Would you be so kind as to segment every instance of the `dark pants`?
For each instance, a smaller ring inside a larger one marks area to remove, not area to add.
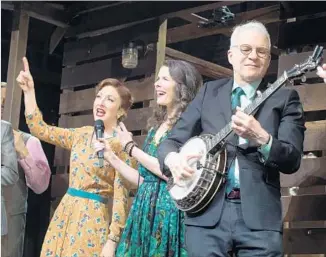
[[[189,253],[189,257],[224,257],[229,256],[230,252],[240,257],[282,257],[282,233],[275,231],[257,231],[251,230],[245,225],[242,214],[241,207],[241,203],[229,200],[226,200],[224,205],[220,222],[213,228],[206,228],[190,226],[186,226],[186,245]]]

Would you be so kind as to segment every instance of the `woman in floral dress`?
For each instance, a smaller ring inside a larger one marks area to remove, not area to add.
[[[53,216],[45,237],[42,248],[41,256],[60,257],[113,257],[116,247],[125,224],[128,211],[128,191],[125,180],[107,163],[101,167],[92,143],[95,139],[93,126],[88,126],[72,129],[65,129],[47,125],[44,121],[36,102],[33,78],[30,73],[27,59],[23,58],[24,69],[16,79],[24,93],[26,121],[31,133],[43,141],[71,150],[69,182],[69,187]],[[98,84],[98,91],[94,103],[93,110],[94,120],[101,119],[105,125],[104,139],[112,148],[113,152],[128,165],[134,165],[135,161],[122,151],[120,144],[113,130],[119,120],[125,116],[128,109],[132,103],[129,90],[116,79],[105,79]],[[113,197],[112,217],[109,221],[109,197]]]
[[[139,187],[133,203],[127,220],[125,229],[123,233],[116,252],[116,257],[186,257],[187,253],[184,240],[184,214],[176,208],[167,190],[166,178],[162,175],[157,158],[157,150],[158,144],[164,140],[168,135],[170,130],[185,109],[187,105],[195,96],[202,83],[202,77],[195,68],[187,62],[175,60],[167,60],[160,70],[155,85],[155,89],[157,97],[157,106],[152,117],[149,122],[150,129],[142,150],[137,147],[133,142],[131,137],[122,122],[116,131],[120,139],[122,146],[129,155],[137,159],[140,164],[138,171],[134,170],[123,163],[112,151],[110,145],[100,142],[96,144],[96,149],[99,150],[105,149],[105,159],[119,172],[127,179],[131,182],[136,184],[141,183]]]

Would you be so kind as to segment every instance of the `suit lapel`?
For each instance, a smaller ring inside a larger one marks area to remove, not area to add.
[[[220,88],[219,89],[217,95],[217,101],[220,109],[220,113],[221,113],[224,119],[224,123],[222,128],[228,124],[231,120],[232,113],[231,104],[231,95],[233,84],[233,79],[230,79],[225,85]],[[232,133],[226,138],[226,141],[230,142],[232,145],[236,145],[237,139],[234,135],[236,134]]]
[[[233,84],[233,79],[230,79],[225,85],[220,88],[219,89],[217,95],[217,101],[222,114],[225,120],[225,125],[231,121],[231,117],[232,113],[231,108],[231,92]]]

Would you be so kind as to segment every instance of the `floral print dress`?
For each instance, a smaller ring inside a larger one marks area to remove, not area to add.
[[[42,116],[38,108],[33,114],[26,116],[26,120],[31,133],[43,141],[71,150],[70,163],[69,184],[69,188],[80,190],[89,194],[101,197],[109,200],[113,197],[112,210],[112,218],[109,219],[110,214],[109,203],[104,203],[100,201],[87,198],[76,197],[66,193],[62,199],[53,216],[48,228],[42,247],[41,257],[99,257],[104,245],[109,238],[118,241],[123,230],[128,212],[128,201],[129,191],[126,182],[109,164],[105,163],[104,167],[99,167],[99,162],[96,153],[92,147],[93,127],[88,126],[74,129],[65,129],[47,125],[43,120]],[[120,145],[116,138],[113,137],[109,139],[113,150],[122,160],[135,167],[136,163],[134,159],[129,159],[128,155],[122,152]]]
[[[139,173],[145,180],[139,187],[131,208],[120,242],[117,248],[116,257],[188,257],[185,247],[184,236],[185,231],[184,222],[184,214],[176,208],[174,203],[167,190],[167,186],[166,182],[158,177],[141,165],[139,165]],[[154,157],[157,157],[157,145],[154,140],[155,130],[151,129],[145,141],[143,151]],[[158,143],[159,143],[167,137],[167,134],[164,134]]]

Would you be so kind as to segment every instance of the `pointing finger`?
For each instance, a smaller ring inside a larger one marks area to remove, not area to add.
[[[28,61],[26,57],[23,57],[23,62],[24,70],[25,72],[29,72],[30,71],[29,66],[29,65]]]

